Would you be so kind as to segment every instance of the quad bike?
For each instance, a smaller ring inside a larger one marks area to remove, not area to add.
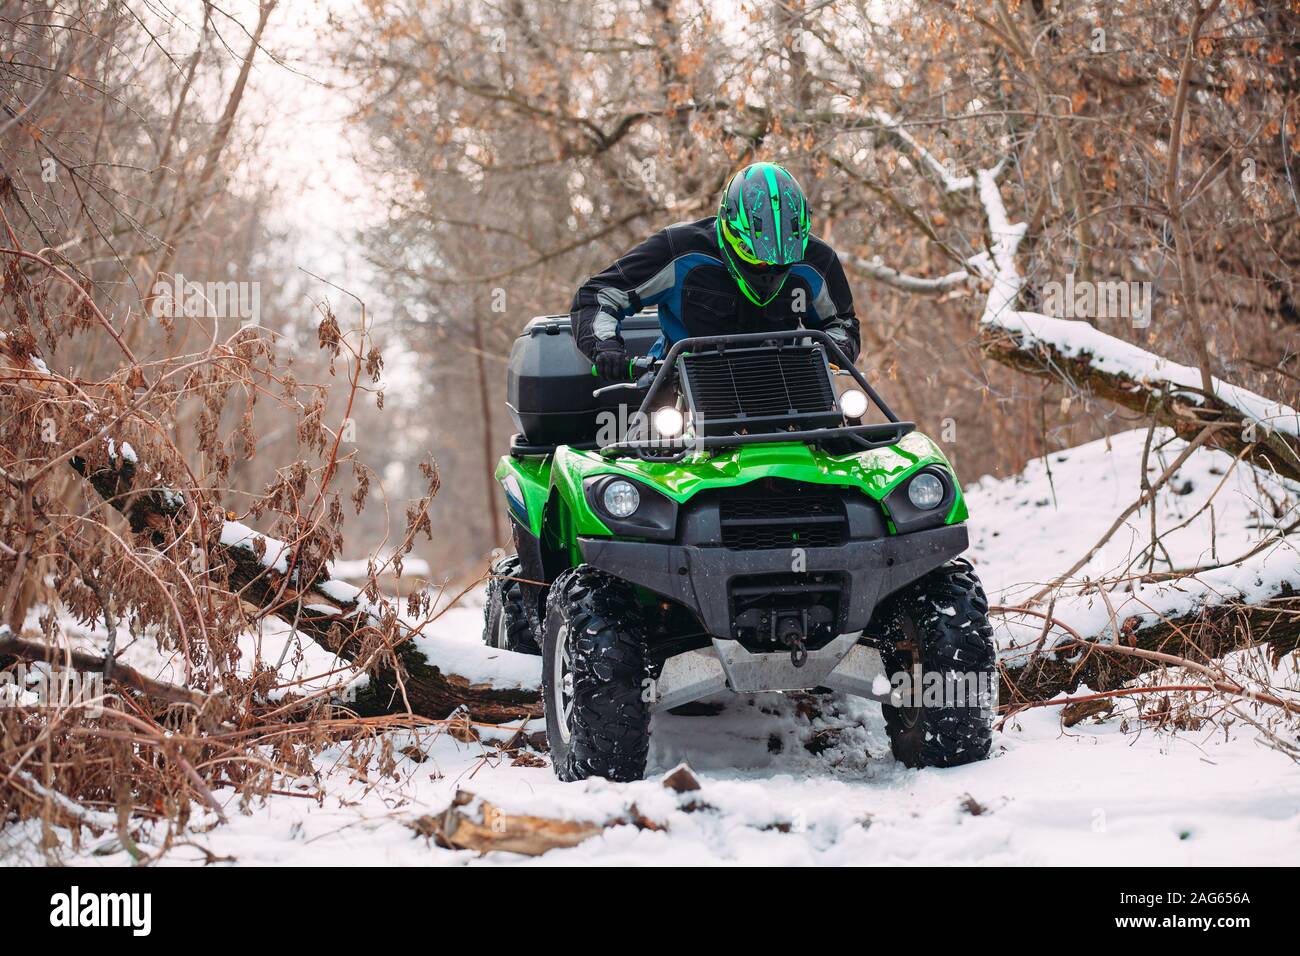
[[[837,691],[880,701],[893,754],[909,767],[958,765],[987,757],[997,684],[987,600],[970,564],[958,557],[967,547],[966,506],[950,466],[937,445],[897,417],[828,335],[810,329],[685,339],[660,359],[648,355],[659,328],[653,314],[625,319],[622,331],[638,380],[595,388],[592,368],[575,348],[568,316],[534,318],[514,344],[508,368],[508,406],[520,430],[495,471],[507,504],[517,553],[494,564],[483,639],[492,646],[542,655],[546,724],[555,770],[560,779],[640,780],[647,762],[651,714],[722,692]],[[886,421],[864,424],[873,404]]]

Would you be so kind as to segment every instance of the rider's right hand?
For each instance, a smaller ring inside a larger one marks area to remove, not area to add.
[[[601,377],[611,381],[620,382],[628,381],[631,377],[629,367],[629,358],[622,344],[615,339],[602,340],[598,345],[596,353],[593,357],[593,363]]]

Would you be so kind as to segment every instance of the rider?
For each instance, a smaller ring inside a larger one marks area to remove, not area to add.
[[[602,377],[620,382],[634,377],[620,332],[621,320],[648,306],[657,306],[662,336],[650,353],[660,358],[674,342],[689,337],[811,327],[825,331],[852,361],[859,352],[859,329],[847,280],[835,250],[811,234],[805,194],[793,176],[779,165],[760,161],[734,173],[724,189],[717,216],[673,225],[654,234],[580,287],[570,308],[578,346],[592,361]]]

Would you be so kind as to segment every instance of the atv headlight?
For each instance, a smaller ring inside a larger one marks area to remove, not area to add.
[[[933,474],[923,472],[914,477],[909,483],[907,491],[909,500],[917,508],[923,510],[930,510],[938,506],[942,501],[945,495],[944,483]]]
[[[684,428],[684,418],[680,410],[672,406],[666,406],[657,410],[652,417],[655,430],[661,437],[674,438],[681,434]]]
[[[633,514],[640,505],[640,494],[632,483],[620,479],[609,483],[603,491],[602,502],[605,509],[609,514],[617,518],[626,518]]]
[[[584,497],[591,510],[611,534],[662,541],[674,540],[676,533],[678,504],[655,488],[622,475],[605,473],[582,478]]]
[[[856,389],[847,389],[840,394],[840,407],[845,417],[849,419],[859,419],[868,411],[868,399],[863,391]]]

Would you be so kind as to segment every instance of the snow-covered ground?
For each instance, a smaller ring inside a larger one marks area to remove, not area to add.
[[[317,759],[323,799],[276,796],[243,812],[235,795],[221,792],[232,820],[195,838],[213,854],[247,864],[802,864],[1285,864],[1300,858],[1300,766],[1261,743],[1247,724],[1163,733],[1138,716],[1135,702],[1120,701],[1111,716],[1062,728],[1058,707],[1023,711],[995,735],[992,760],[958,769],[908,771],[891,758],[878,706],[849,698],[772,695],[718,697],[714,716],[656,716],[648,780],[634,784],[559,784],[540,753],[515,766],[494,744],[512,732],[484,731],[482,740],[459,740],[442,728],[392,734],[397,767],[385,778],[374,761],[361,780],[341,747]],[[1074,563],[1138,495],[1144,431],[1050,454],[1013,479],[980,481],[969,488],[973,557],[993,603],[1015,604]],[[1198,450],[1157,498],[1156,525],[1160,533],[1192,520],[1162,540],[1175,567],[1234,561],[1274,528],[1294,520],[1295,492],[1218,452]],[[598,821],[635,815],[657,827],[612,826],[573,849],[554,850],[539,858],[441,849],[411,829],[414,820],[445,810],[458,790],[471,791],[505,812]],[[1119,575],[1150,541],[1150,510],[1142,509],[1077,577]],[[449,610],[432,625],[438,640],[479,641],[481,609],[467,602]],[[108,836],[89,842],[77,862],[111,865],[130,862]],[[685,760],[703,784],[697,792],[678,794],[662,786],[661,775]],[[1097,597],[1082,595],[1058,603],[1058,613],[1088,616]],[[1288,543],[1251,560],[1275,568],[1296,562]],[[1150,458],[1153,479],[1175,457],[1182,444],[1174,441]],[[263,659],[278,659],[285,633],[271,630],[261,638]],[[163,862],[200,863],[206,856],[192,847],[178,847]],[[1293,659],[1275,673],[1292,687],[1299,687]],[[24,846],[21,832],[0,833],[0,849]],[[999,628],[1003,645],[1024,640],[1015,627]],[[322,662],[309,646],[302,666],[309,670]],[[1149,599],[1116,591],[1111,602]],[[295,787],[315,795],[315,780]]]

